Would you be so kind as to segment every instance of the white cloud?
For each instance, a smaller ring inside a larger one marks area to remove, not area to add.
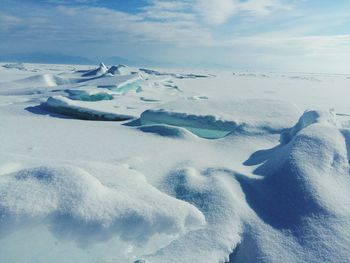
[[[139,14],[130,14],[106,8],[82,6],[81,7],[61,6],[47,8],[38,8],[22,15],[21,18],[11,15],[0,14],[0,35],[5,34],[4,29],[11,27],[16,26],[16,32],[5,38],[21,38],[27,41],[43,38],[41,42],[58,41],[74,42],[91,41],[98,41],[104,44],[109,43],[121,43],[131,42],[140,44],[145,43],[165,43],[175,45],[209,45],[212,41],[211,34],[207,29],[197,24],[193,17],[189,16],[184,19],[178,19],[174,20],[172,16],[164,15],[161,20],[149,20],[148,13],[144,12]]]
[[[149,5],[143,8],[143,15],[148,18],[161,19],[194,20],[197,16],[204,20],[208,24],[217,26],[226,23],[228,20],[236,15],[255,16],[264,16],[280,10],[289,10],[293,7],[289,4],[282,3],[282,0],[206,0],[196,0],[192,1],[188,0],[171,1],[165,0],[152,0]]]
[[[238,3],[237,1],[233,0],[218,0],[214,1],[210,0],[196,0],[195,4],[194,5],[194,9],[199,15],[203,17],[205,21],[209,24],[217,25],[221,24],[225,22],[236,13],[237,13],[239,8]]]
[[[21,19],[20,18],[4,12],[0,12],[0,32],[1,30],[5,31],[9,30],[15,26],[19,23],[20,23]]]
[[[241,2],[240,4],[240,8],[242,11],[246,11],[254,15],[268,15],[273,12],[277,11],[286,10],[290,10],[294,7],[293,6],[289,4],[285,4],[278,0],[247,0],[249,1]]]
[[[194,11],[198,13],[208,24],[216,25],[220,25],[226,22],[231,18],[236,15],[243,14],[247,15],[254,16],[268,15],[274,12],[281,10],[290,10],[293,5],[285,4],[279,0],[248,0],[244,1],[236,0],[196,0],[194,6]]]

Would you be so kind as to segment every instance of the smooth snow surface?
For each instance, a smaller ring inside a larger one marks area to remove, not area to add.
[[[2,63],[0,71],[0,262],[12,263],[45,262],[92,263],[98,262],[155,263],[213,263],[348,262],[350,257],[350,177],[349,173],[350,129],[349,76],[324,74],[292,74],[141,69],[120,65],[108,67],[102,63],[97,67],[58,65],[12,64]]]

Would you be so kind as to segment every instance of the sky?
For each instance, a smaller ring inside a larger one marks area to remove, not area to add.
[[[227,68],[246,70],[309,72],[350,73],[350,1],[346,0],[188,0],[13,0],[0,0],[0,54],[51,53],[85,57],[97,61],[110,57],[120,57],[178,67]]]

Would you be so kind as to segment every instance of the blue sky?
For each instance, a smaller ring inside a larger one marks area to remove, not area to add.
[[[116,56],[150,60],[176,66],[211,67],[229,67],[237,69],[287,71],[328,72],[350,73],[350,0],[289,0],[180,0],[176,1],[168,0],[1,0],[0,11],[0,54],[35,52],[52,53],[83,56],[95,60]]]

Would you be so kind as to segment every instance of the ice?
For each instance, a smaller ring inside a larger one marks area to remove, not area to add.
[[[120,94],[125,94],[130,91],[133,90],[137,90],[142,82],[142,80],[135,80],[135,81],[124,84],[118,85],[117,87],[110,89],[113,91]]]
[[[112,90],[116,90],[126,85],[131,84],[137,81],[140,81],[140,76],[137,74],[133,74],[129,75],[126,75],[106,76],[86,81],[86,85],[95,85],[101,88],[107,88]]]
[[[283,101],[267,100],[261,100],[257,99],[253,100],[229,101],[201,100],[196,100],[191,99],[172,102],[147,110],[141,114],[141,124],[145,125],[161,123],[185,128],[197,135],[204,138],[221,138],[234,131],[254,133],[268,132],[277,133],[292,126],[299,114],[299,110],[293,105]],[[251,108],[249,105],[255,105]]]
[[[51,110],[57,113],[83,119],[92,120],[117,121],[121,121],[131,119],[135,116],[121,113],[110,104],[100,105],[101,104],[90,103],[90,101],[79,101],[66,98],[62,96],[55,96],[53,97],[49,97],[45,105],[47,107]]]
[[[138,127],[141,131],[148,133],[152,133],[160,135],[165,137],[180,138],[193,138],[193,136],[190,132],[183,128],[179,127],[161,124],[155,124],[153,125],[146,125]]]
[[[95,101],[108,100],[112,100],[113,98],[114,97],[110,94],[105,92],[95,91],[93,90],[92,92],[88,90],[71,90],[69,89],[65,91],[68,93],[69,99],[75,100],[88,101]]]

